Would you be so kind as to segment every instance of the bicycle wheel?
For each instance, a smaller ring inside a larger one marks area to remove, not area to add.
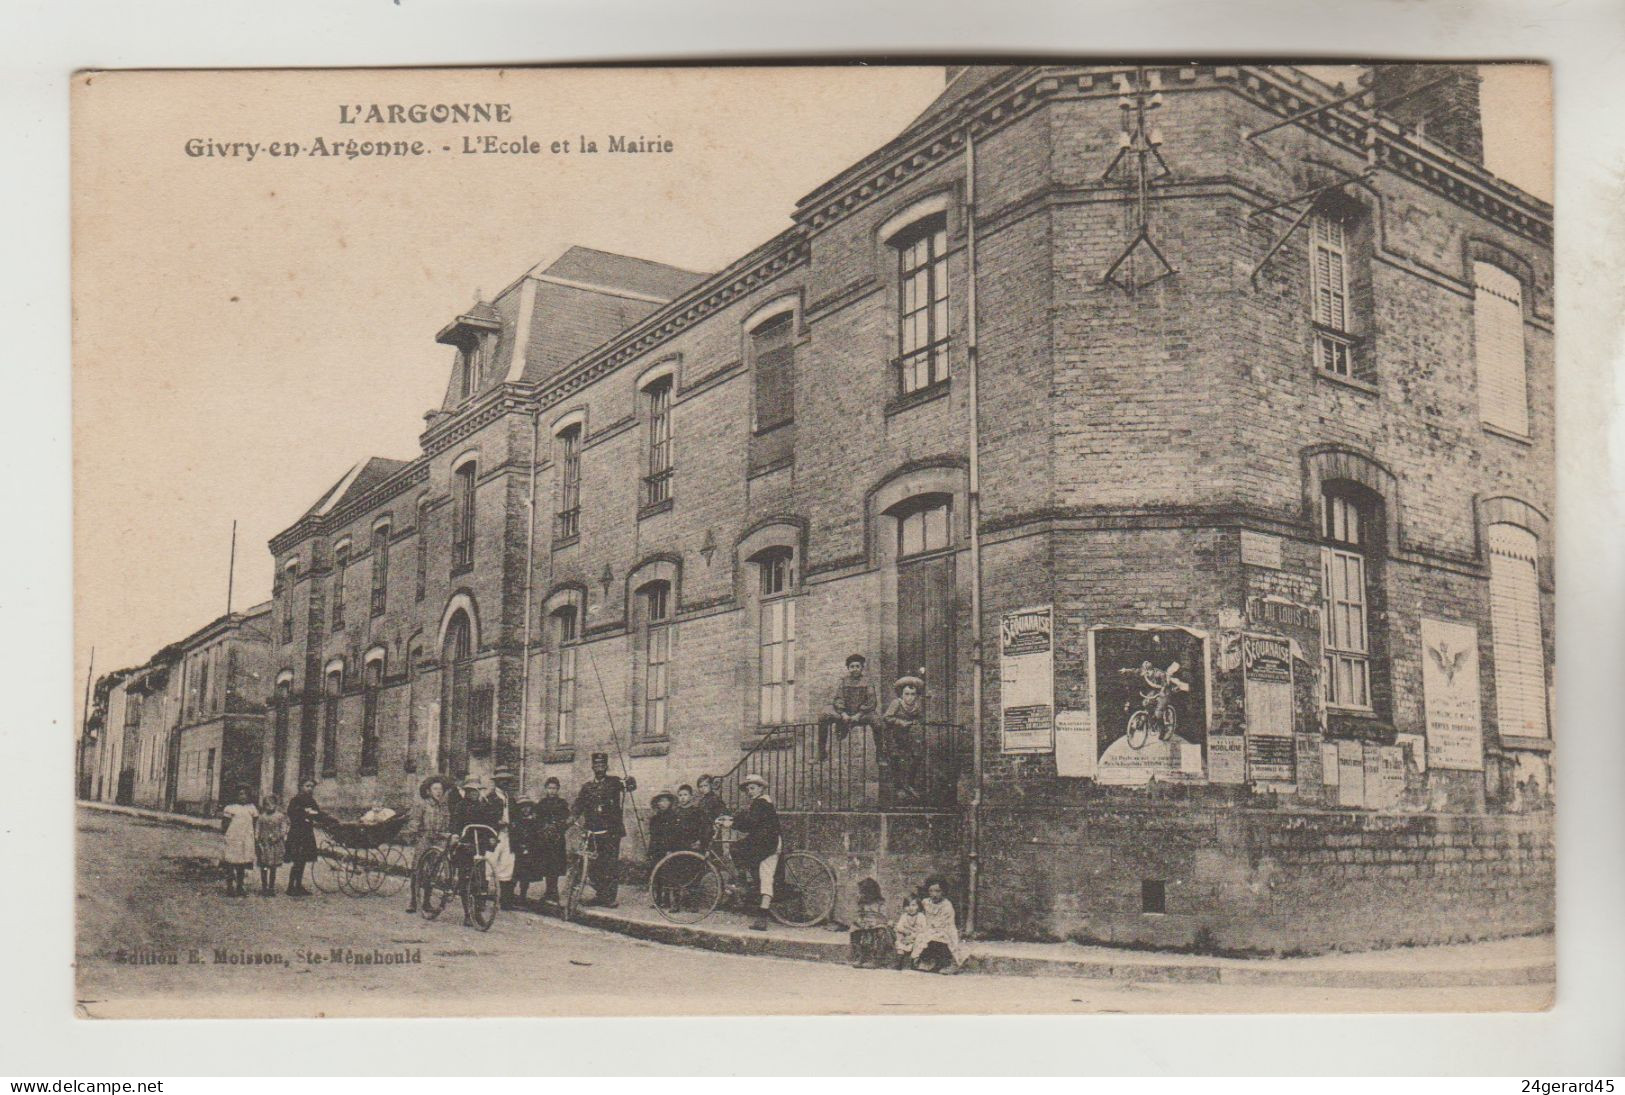
[[[491,864],[485,858],[478,858],[470,867],[468,880],[470,915],[476,926],[483,931],[489,930],[498,915],[500,887]]]
[[[719,872],[703,855],[689,851],[677,851],[669,854],[659,861],[650,877],[650,896],[662,918],[675,923],[692,924],[703,920],[715,910],[723,896],[723,883]]]
[[[769,910],[774,919],[787,926],[806,927],[817,925],[829,917],[834,909],[837,893],[837,882],[833,869],[818,856],[804,851],[792,851],[782,855],[775,878],[774,893]]]
[[[409,881],[410,871],[405,853],[400,846],[389,845],[376,850],[377,862],[377,876],[374,891],[384,896],[395,896]]]
[[[1132,713],[1128,721],[1126,734],[1129,747],[1134,750],[1139,750],[1146,744],[1150,730],[1150,718],[1144,710],[1138,710]]]
[[[329,894],[341,892],[347,871],[344,859],[345,849],[335,844],[329,838],[321,837],[318,843],[316,859],[312,862],[309,869],[312,883],[320,893]]]
[[[1177,713],[1175,708],[1170,704],[1166,709],[1163,716],[1163,727],[1159,738],[1164,741],[1171,741],[1177,736]]]
[[[455,886],[455,873],[449,857],[442,848],[430,848],[424,855],[419,865],[415,883],[420,886],[419,899],[422,915],[429,920],[437,918],[444,909]]]
[[[564,882],[563,901],[563,917],[568,921],[574,920],[581,901],[582,894],[585,886],[585,858],[578,855],[572,861]]]

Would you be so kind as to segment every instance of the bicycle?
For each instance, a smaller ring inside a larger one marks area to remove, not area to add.
[[[573,826],[568,832],[575,835],[571,838],[576,845],[570,854],[570,865],[565,878],[562,896],[562,914],[565,921],[573,921],[581,904],[581,896],[588,882],[592,861],[597,858],[596,842],[593,838],[606,835],[605,831],[588,831],[584,833]]]
[[[1126,728],[1126,739],[1130,748],[1137,751],[1147,745],[1153,725],[1159,724],[1158,740],[1164,742],[1172,741],[1177,731],[1177,713],[1171,699],[1176,691],[1189,691],[1190,685],[1176,677],[1180,664],[1176,661],[1166,670],[1157,670],[1147,662],[1137,669],[1119,669],[1121,675],[1139,675],[1150,690],[1141,692],[1141,707],[1130,714]],[[1132,705],[1130,701],[1125,704],[1125,710]]]
[[[463,900],[467,914],[474,925],[487,932],[495,921],[500,902],[500,888],[486,852],[480,850],[481,834],[488,834],[492,848],[496,844],[497,832],[489,826],[470,823],[444,847],[430,847],[422,854],[413,879],[422,915],[429,920],[437,919],[454,894]]]
[[[707,919],[725,900],[733,907],[746,911],[747,899],[755,893],[753,885],[741,879],[722,836],[726,829],[718,823],[710,843],[703,852],[685,850],[673,852],[662,858],[650,874],[650,896],[661,916],[674,923],[693,924]],[[797,850],[781,853],[768,911],[776,921],[789,927],[812,927],[833,915],[838,888],[834,870],[815,853]]]

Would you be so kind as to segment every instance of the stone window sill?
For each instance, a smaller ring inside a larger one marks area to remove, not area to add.
[[[633,757],[666,756],[670,751],[670,739],[665,737],[660,739],[649,739],[637,742],[631,745],[628,753]]]
[[[555,764],[572,763],[576,757],[574,746],[563,746],[545,750],[542,756],[542,763],[547,764]]]
[[[1494,425],[1487,422],[1481,422],[1482,431],[1487,434],[1505,439],[1524,446],[1533,446],[1533,441],[1530,436],[1514,432]]]
[[[1554,747],[1551,738],[1514,735],[1500,735],[1500,744],[1505,749],[1511,749],[1536,752],[1551,752]]]
[[[576,534],[570,536],[557,539],[553,541],[552,550],[556,552],[575,545],[579,543],[580,539],[580,535]]]
[[[782,459],[763,464],[759,466],[752,466],[747,469],[747,478],[755,478],[770,474],[788,467],[793,463],[793,457],[787,457]]]
[[[669,512],[673,509],[673,499],[668,497],[664,500],[641,507],[638,512],[637,519],[641,520]]]
[[[1325,382],[1354,390],[1374,397],[1380,394],[1378,388],[1370,382],[1354,377],[1346,377],[1320,369],[1316,369],[1316,375],[1318,379]]]
[[[893,398],[884,408],[886,418],[947,396],[951,389],[951,379],[945,379],[922,388]]]

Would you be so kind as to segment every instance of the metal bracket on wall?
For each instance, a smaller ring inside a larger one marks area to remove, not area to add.
[[[1318,186],[1250,213],[1249,219],[1261,216],[1302,203],[1306,203],[1283,232],[1277,237],[1263,257],[1251,271],[1250,280],[1256,289],[1258,275],[1262,270],[1281,249],[1292,235],[1308,218],[1316,208],[1315,199],[1324,194],[1373,177],[1377,169],[1375,164],[1358,173],[1339,172],[1343,177],[1334,182]]]
[[[1116,75],[1123,126],[1118,152],[1102,174],[1102,181],[1119,180],[1134,187],[1134,235],[1106,270],[1101,282],[1117,286],[1132,298],[1137,290],[1177,273],[1150,236],[1148,203],[1150,186],[1171,176],[1172,172],[1159,150],[1162,140],[1159,130],[1147,126],[1147,114],[1162,106],[1160,75],[1140,67],[1132,77],[1126,73]],[[1140,277],[1133,256],[1143,246],[1156,262],[1149,277]],[[1121,170],[1127,163],[1133,165],[1126,178]]]

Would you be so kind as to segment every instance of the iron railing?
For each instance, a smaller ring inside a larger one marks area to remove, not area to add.
[[[763,727],[764,735],[723,778],[722,795],[731,809],[742,807],[746,799],[738,784],[749,773],[765,778],[774,802],[780,810],[809,811],[898,810],[953,807],[957,801],[957,783],[968,762],[970,743],[965,728],[946,723],[919,723],[906,730],[875,731],[859,725],[846,733],[811,722]]]

